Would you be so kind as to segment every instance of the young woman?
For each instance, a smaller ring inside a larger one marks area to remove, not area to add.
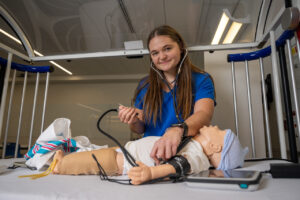
[[[150,54],[150,70],[149,75],[141,80],[136,90],[134,98],[134,107],[119,106],[119,117],[121,121],[130,125],[131,130],[137,133],[144,133],[144,137],[149,136],[162,136],[154,145],[151,152],[151,156],[157,164],[162,160],[166,160],[175,155],[178,146],[183,136],[194,136],[202,126],[210,124],[214,112],[215,96],[213,81],[210,75],[201,70],[192,64],[189,58],[185,43],[177,31],[169,26],[166,25],[155,28],[149,35],[147,44]]]

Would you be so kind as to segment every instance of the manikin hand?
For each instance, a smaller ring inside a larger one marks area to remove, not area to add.
[[[121,122],[129,124],[133,124],[139,121],[142,115],[138,109],[132,107],[128,107],[121,105],[119,107],[118,117],[119,116]]]
[[[167,160],[171,158],[172,156],[176,155],[177,148],[179,145],[182,137],[183,131],[183,129],[178,127],[171,127],[173,128],[168,128],[162,137],[157,141],[156,142],[153,147],[150,155],[153,160],[154,158],[154,160],[157,166],[162,160]]]
[[[137,161],[138,167],[134,167],[129,170],[128,175],[131,180],[131,183],[135,185],[138,185],[143,183],[152,179],[152,175],[150,167],[147,166],[143,163],[139,161]]]

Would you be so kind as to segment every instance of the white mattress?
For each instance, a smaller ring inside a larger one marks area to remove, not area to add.
[[[18,178],[19,175],[33,174],[37,172],[22,168],[18,168],[14,170],[4,172],[0,174],[0,199],[10,200],[11,199],[63,199],[107,199],[116,200],[121,199],[132,200],[137,199],[141,200],[166,199],[173,200],[200,199],[204,200],[209,199],[223,200],[232,199],[273,199],[283,200],[287,199],[292,200],[300,200],[300,179],[274,179],[268,174],[264,175],[259,190],[252,192],[213,190],[201,189],[188,187],[184,182],[178,183],[165,182],[147,185],[136,186],[128,185],[122,185],[100,180],[99,176],[77,176],[51,175],[35,180],[27,178]],[[276,161],[264,161],[262,162],[252,162],[246,163],[244,169],[258,170],[263,171],[268,170],[270,162]],[[16,159],[0,160],[0,166],[7,166]]]

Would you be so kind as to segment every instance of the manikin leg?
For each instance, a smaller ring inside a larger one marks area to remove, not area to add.
[[[81,152],[68,154],[69,155],[64,156],[62,151],[60,150],[57,151],[54,157],[57,161],[56,166],[53,171],[54,174],[77,175],[83,174],[87,175],[88,174],[92,175],[95,174],[99,174],[99,169],[95,161],[92,156],[92,152],[95,156],[102,167],[109,176],[114,175],[118,175],[123,169],[122,162],[123,155],[117,152],[112,148],[106,148],[97,150]]]

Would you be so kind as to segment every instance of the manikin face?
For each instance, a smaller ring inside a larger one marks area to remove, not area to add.
[[[167,36],[156,36],[150,40],[149,45],[149,49],[151,58],[153,63],[158,69],[163,71],[165,74],[170,74],[175,75],[177,70],[176,68],[180,60],[180,57],[181,51],[178,44],[169,37]]]

